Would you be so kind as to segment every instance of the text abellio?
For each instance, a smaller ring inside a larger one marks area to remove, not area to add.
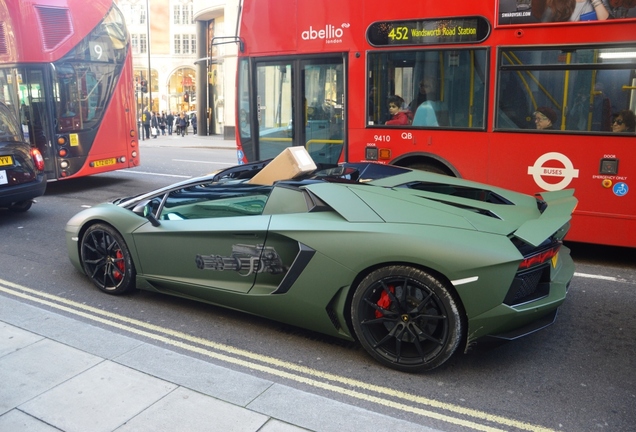
[[[303,40],[326,39],[330,39],[341,38],[343,35],[343,30],[332,25],[326,25],[325,29],[315,30],[311,25],[309,29],[310,30],[306,30],[301,33],[301,37]]]

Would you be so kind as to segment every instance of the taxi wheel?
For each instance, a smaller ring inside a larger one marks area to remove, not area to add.
[[[135,288],[135,279],[136,273],[129,250],[123,238],[112,226],[104,224],[95,224],[88,228],[81,239],[81,261],[85,272],[99,289],[110,294],[122,294]]]
[[[27,201],[22,201],[14,203],[9,207],[9,210],[13,212],[19,213],[28,211],[31,207],[34,201],[30,200],[25,200]]]
[[[431,370],[443,364],[454,354],[460,345],[464,330],[464,324],[458,301],[451,291],[437,279],[426,272],[416,268],[405,266],[388,266],[374,271],[364,278],[357,287],[352,299],[351,317],[354,330],[361,344],[369,354],[381,363],[393,369],[408,372],[417,372]]]

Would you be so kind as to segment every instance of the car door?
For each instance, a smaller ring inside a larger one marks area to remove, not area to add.
[[[202,196],[195,196],[194,192],[201,192],[201,185],[171,192],[157,215],[161,225],[145,224],[133,233],[139,259],[137,272],[149,281],[156,289],[179,292],[196,297],[209,297],[208,290],[215,289],[246,293],[252,288],[259,267],[260,258],[271,216],[261,214],[270,188],[253,185],[238,189],[225,189]]]

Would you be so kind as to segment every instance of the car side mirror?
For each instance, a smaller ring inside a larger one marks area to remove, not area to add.
[[[144,200],[137,204],[133,209],[133,213],[146,218],[155,228],[161,225],[159,221],[155,216],[152,210],[151,201],[149,200]]]

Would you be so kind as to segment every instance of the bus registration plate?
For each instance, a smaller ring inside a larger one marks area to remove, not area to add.
[[[106,166],[115,165],[116,163],[116,159],[114,158],[108,158],[110,159],[97,160],[93,162],[93,166],[97,168],[98,167],[102,167]]]
[[[6,166],[13,165],[13,160],[12,156],[8,155],[4,156],[0,156],[0,166]]]

